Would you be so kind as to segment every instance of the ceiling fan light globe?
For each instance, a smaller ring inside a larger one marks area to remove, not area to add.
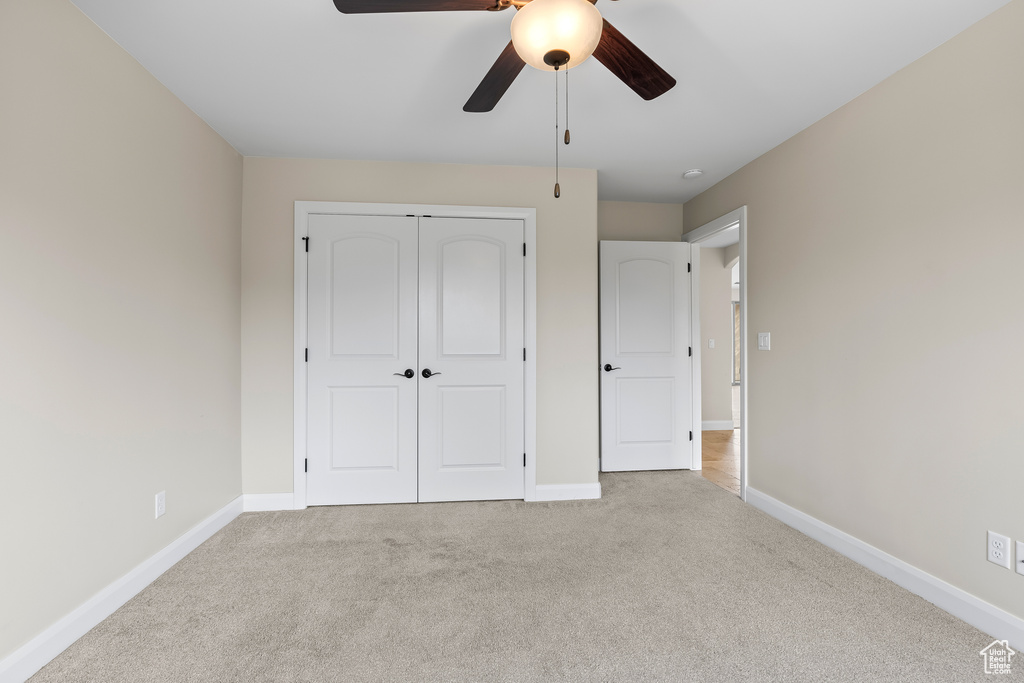
[[[562,68],[573,68],[587,59],[597,47],[603,31],[603,19],[594,5],[587,0],[533,0],[517,11],[511,25],[512,42],[518,55],[529,65],[541,70],[552,71],[555,67],[546,63],[544,57],[553,50],[562,50],[570,54],[569,63]]]

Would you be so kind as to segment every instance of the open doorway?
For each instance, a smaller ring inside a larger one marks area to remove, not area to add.
[[[694,395],[700,399],[701,456],[702,475],[711,482],[745,499],[747,480],[746,346],[745,342],[746,298],[746,213],[744,207],[683,235],[683,240],[694,245],[694,281],[700,291],[693,297],[694,367],[699,368]]]

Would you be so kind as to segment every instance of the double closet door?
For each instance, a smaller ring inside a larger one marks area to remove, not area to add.
[[[308,225],[307,504],[318,505],[524,498],[524,269],[522,220],[384,216],[310,215]]]

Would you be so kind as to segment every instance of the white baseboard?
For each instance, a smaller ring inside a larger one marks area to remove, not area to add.
[[[242,508],[244,512],[255,512],[270,511],[291,510],[295,509],[293,493],[279,493],[275,494],[244,494],[242,497]]]
[[[947,612],[997,639],[1007,639],[1016,650],[1024,650],[1024,620],[996,607],[897,558],[827,524],[779,501],[749,486],[746,501],[768,514],[937,606]]]
[[[536,501],[555,501],[585,499],[598,499],[602,496],[600,483],[596,483],[580,484],[542,485],[536,485]]]
[[[128,601],[198,546],[237,517],[243,510],[242,498],[238,497],[151,557],[111,584],[0,662],[0,683],[23,683],[78,639]]]
[[[733,420],[709,420],[707,421],[702,421],[701,426],[702,431],[711,431],[734,430],[734,424]]]

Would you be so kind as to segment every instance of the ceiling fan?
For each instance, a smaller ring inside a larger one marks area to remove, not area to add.
[[[593,56],[642,98],[651,100],[665,93],[677,83],[671,76],[609,23],[594,8],[590,11],[601,23],[594,26],[601,31],[593,34],[595,45],[589,45]],[[554,70],[569,63],[569,52],[561,49],[545,49],[537,58],[524,61],[515,43],[516,25],[513,21],[513,40],[508,43],[462,109],[467,112],[486,112],[492,110],[527,63],[541,69],[550,68]],[[541,5],[554,4],[553,0],[333,0],[337,10],[347,14],[440,11],[500,11],[514,6],[519,12],[534,2],[539,10]],[[587,52],[582,58],[574,59],[570,67],[582,62],[591,52]],[[517,15],[516,21],[530,13],[538,14],[532,11]],[[597,0],[589,0],[592,6]]]

